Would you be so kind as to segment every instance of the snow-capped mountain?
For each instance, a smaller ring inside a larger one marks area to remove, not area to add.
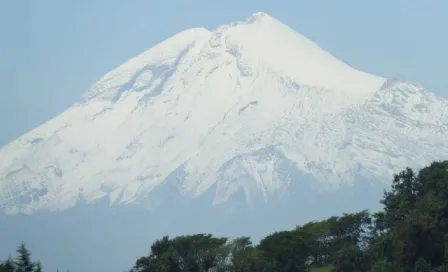
[[[0,209],[6,213],[66,210],[76,205],[81,199],[90,203],[106,199],[113,205],[144,204],[151,209],[155,190],[174,177],[176,191],[189,198],[196,198],[207,193],[213,193],[211,205],[224,203],[241,190],[249,203],[255,199],[268,202],[271,197],[280,196],[293,184],[302,182],[291,177],[281,164],[286,161],[302,173],[313,178],[321,190],[335,190],[342,185],[352,184],[359,177],[378,183],[390,182],[392,174],[406,166],[422,167],[433,160],[448,158],[448,102],[403,79],[386,79],[359,71],[342,62],[311,41],[267,14],[257,12],[245,21],[222,26],[213,31],[202,28],[186,30],[159,44],[108,73],[91,87],[79,101],[60,115],[22,136],[0,150]]]

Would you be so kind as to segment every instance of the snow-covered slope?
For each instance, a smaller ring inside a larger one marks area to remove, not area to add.
[[[245,21],[222,26],[212,32],[202,28],[186,30],[159,44],[108,73],[89,89],[80,101],[60,115],[26,134],[0,150],[0,209],[7,213],[63,210],[74,206],[81,198],[91,202],[107,197],[111,204],[137,204],[168,178],[177,175],[177,187],[180,193],[193,198],[215,189],[213,204],[223,203],[242,188],[248,200],[260,195],[264,201],[269,201],[270,196],[281,194],[293,182],[301,182],[285,174],[278,161],[288,159],[301,173],[311,175],[323,190],[332,189],[361,177],[379,182],[388,182],[393,172],[408,166],[422,166],[433,160],[446,158],[448,154],[448,102],[400,78],[388,80],[356,70],[335,58],[312,42],[267,14],[257,13]]]

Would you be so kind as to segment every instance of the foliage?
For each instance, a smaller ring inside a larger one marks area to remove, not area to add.
[[[322,221],[311,222],[297,227],[293,230],[276,232],[267,236],[255,247],[247,237],[228,242],[226,238],[215,238],[211,236],[200,236],[212,241],[221,241],[217,243],[208,242],[197,248],[200,252],[192,255],[197,256],[205,255],[209,265],[205,266],[195,265],[196,270],[185,270],[185,266],[179,266],[186,257],[177,248],[175,239],[170,240],[166,237],[153,245],[160,247],[163,240],[165,251],[155,251],[155,247],[149,256],[137,261],[136,269],[144,263],[149,269],[136,271],[162,271],[160,267],[148,266],[150,259],[154,258],[165,264],[163,271],[225,271],[233,272],[260,271],[285,272],[318,271],[358,271],[399,272],[448,271],[448,162],[435,162],[418,172],[408,168],[394,176],[391,189],[385,192],[381,202],[384,207],[380,212],[371,214],[367,211],[332,217]],[[184,236],[181,240],[195,242],[198,236]],[[191,263],[199,264],[198,259]]]
[[[17,249],[18,257],[14,260],[11,258],[9,258],[5,261],[0,263],[0,272],[43,272],[40,262],[33,262],[31,259],[31,252],[26,248],[25,244],[21,244]]]

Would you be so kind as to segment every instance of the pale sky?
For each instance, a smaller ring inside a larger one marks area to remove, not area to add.
[[[255,12],[263,11],[278,19],[314,41],[335,56],[358,69],[385,77],[400,75],[423,85],[429,90],[448,99],[448,53],[448,1],[442,0],[421,1],[417,0],[382,0],[368,1],[350,0],[336,1],[310,0],[306,1],[240,0],[215,1],[205,0],[166,0],[162,1],[140,0],[125,1],[119,0],[79,0],[73,1],[44,0],[40,1],[3,1],[0,5],[0,78],[2,86],[0,90],[0,147],[60,113],[78,99],[87,88],[104,74],[125,61],[178,32],[188,28],[202,26],[211,30],[222,24],[245,19]]]

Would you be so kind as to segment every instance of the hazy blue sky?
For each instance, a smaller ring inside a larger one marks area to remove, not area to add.
[[[390,0],[362,1],[358,0],[328,1],[310,0],[306,1],[240,0],[215,1],[205,0],[165,0],[161,1],[139,0],[79,0],[73,1],[44,0],[40,1],[1,1],[0,6],[0,78],[1,82],[0,99],[0,146],[61,112],[75,100],[98,78],[121,63],[176,33],[187,28],[202,26],[211,29],[234,20],[243,20],[254,12],[261,11],[267,12],[316,42],[325,49],[356,68],[383,76],[403,75],[426,86],[431,91],[448,98],[448,29],[448,1]]]

